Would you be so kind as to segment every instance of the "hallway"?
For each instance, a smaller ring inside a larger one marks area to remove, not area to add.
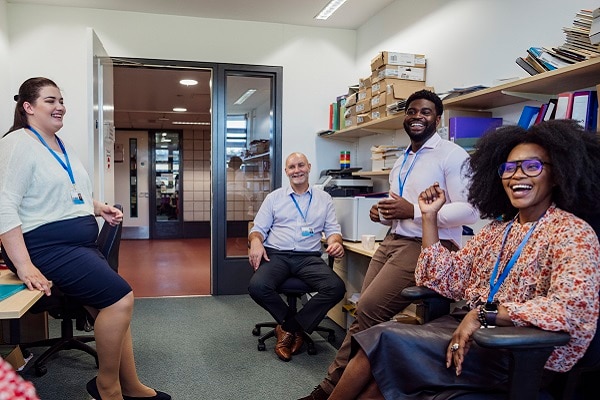
[[[172,240],[122,240],[120,245],[119,272],[131,285],[136,297],[188,296],[193,295],[210,295],[210,239],[176,239]]]

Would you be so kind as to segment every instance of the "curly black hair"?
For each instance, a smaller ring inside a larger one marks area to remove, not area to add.
[[[505,192],[497,171],[500,164],[506,161],[511,150],[519,144],[532,143],[543,147],[549,155],[549,161],[552,165],[552,175],[555,186],[553,190],[553,200],[557,206],[586,220],[595,219],[600,214],[598,205],[600,192],[600,141],[596,134],[585,130],[574,120],[550,120],[533,126],[526,130],[518,126],[508,126],[486,133],[476,144],[474,153],[467,163],[467,172],[471,180],[468,197],[469,202],[478,208],[482,218],[500,218],[509,219],[515,216],[518,211],[511,203]]]
[[[437,94],[433,92],[426,89],[421,90],[417,91],[410,95],[406,101],[406,108],[410,105],[412,101],[420,99],[424,99],[430,101],[435,104],[436,116],[441,116],[444,109],[442,101]]]

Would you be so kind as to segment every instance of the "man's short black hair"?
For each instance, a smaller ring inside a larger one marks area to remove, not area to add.
[[[409,108],[409,105],[414,101],[420,99],[424,99],[430,101],[435,104],[436,116],[442,116],[444,108],[442,101],[437,94],[428,90],[424,89],[413,93],[409,97],[406,102],[406,108]]]

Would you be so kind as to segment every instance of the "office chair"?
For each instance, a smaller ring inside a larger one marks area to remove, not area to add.
[[[286,296],[288,308],[293,316],[297,311],[297,301],[313,290],[304,282],[298,278],[294,277],[289,277],[277,288],[277,292]],[[275,336],[275,328],[278,324],[276,321],[270,322],[257,323],[252,331],[253,336],[260,336],[261,328],[269,327],[274,328],[259,338],[257,348],[260,352],[266,350],[265,340]],[[317,354],[314,342],[308,333],[303,332],[303,338],[307,348],[307,354],[312,355]],[[321,326],[316,326],[315,331],[327,333],[327,341],[331,343],[335,342],[335,332],[333,329]],[[329,257],[328,262],[329,267],[333,268],[334,257]]]
[[[567,332],[552,332],[533,327],[497,327],[493,329],[480,329],[474,333],[473,339],[479,346],[508,351],[510,358],[508,400],[519,400],[545,399],[550,400],[581,400],[591,398],[585,396],[591,390],[583,388],[596,383],[600,372],[600,320],[599,318],[595,335],[585,354],[571,370],[563,375],[561,381],[547,390],[540,391],[544,366],[555,347],[564,345],[571,339]],[[452,300],[443,297],[436,292],[426,287],[410,287],[402,290],[402,295],[414,301],[420,302],[422,306],[421,318],[427,322],[449,313]],[[463,400],[493,400],[507,399],[506,394],[479,393],[467,393],[449,390],[443,393],[440,398]],[[595,384],[596,392],[599,386]]]
[[[42,347],[51,346],[37,358],[33,365],[36,376],[44,376],[47,372],[46,362],[59,351],[75,349],[83,351],[93,356],[98,368],[98,357],[95,349],[87,344],[95,340],[94,335],[74,336],[73,331],[73,319],[77,330],[89,332],[93,329],[93,319],[82,305],[65,295],[57,288],[53,286],[51,296],[43,296],[29,311],[34,313],[48,312],[53,318],[61,320],[61,337],[51,338],[29,343],[20,344],[21,348],[26,349],[33,347]],[[118,272],[118,257],[122,227],[122,223],[112,226],[105,222],[102,227],[96,242],[100,251],[114,270]],[[117,204],[115,207],[122,210],[121,206]]]

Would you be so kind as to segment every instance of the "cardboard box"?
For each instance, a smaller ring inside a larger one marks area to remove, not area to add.
[[[367,114],[360,114],[356,116],[357,121],[357,125],[363,124],[366,122],[370,121],[370,114],[366,113]]]
[[[381,106],[371,110],[371,119],[374,120],[382,118],[387,116],[386,108],[385,106]]]
[[[375,84],[382,82],[388,83],[385,86],[386,90],[380,92],[371,98],[371,107],[372,109],[377,107],[390,105],[399,101],[400,100],[406,100],[410,95],[419,90],[426,89],[432,90],[432,88],[425,86],[424,82],[408,81],[397,79],[385,79]]]
[[[344,119],[344,128],[349,128],[353,127],[357,125],[357,117],[356,115],[352,115]]]
[[[18,345],[0,345],[0,356],[13,367],[14,370],[16,371],[22,368],[26,363],[21,350]]]
[[[359,81],[359,92],[361,89],[365,89],[371,87],[372,81],[371,83],[371,78],[370,76],[366,78],[360,78]]]
[[[357,98],[358,93],[356,91],[355,93],[349,94],[346,98],[346,108],[347,108],[356,104]]]
[[[426,61],[425,56],[420,54],[404,53],[396,52],[382,51],[376,56],[371,60],[371,70],[374,71],[384,65],[395,65],[415,67],[426,67]]]
[[[407,93],[405,99],[411,94],[419,90],[426,88],[425,83],[418,81],[412,81],[394,78],[386,78],[378,81],[372,84],[371,90],[374,97],[377,94],[385,92],[396,91],[395,96],[401,96]]]
[[[357,102],[362,101],[366,99],[371,98],[372,94],[372,90],[369,86],[369,88],[366,88],[359,90],[357,97]]]
[[[373,84],[374,83],[382,79],[391,78],[410,80],[417,81],[425,81],[425,68],[413,67],[397,66],[393,66],[385,65],[373,72],[371,79]]]
[[[359,114],[369,112],[371,109],[371,99],[369,98],[362,101],[357,102],[356,109],[356,114]]]

